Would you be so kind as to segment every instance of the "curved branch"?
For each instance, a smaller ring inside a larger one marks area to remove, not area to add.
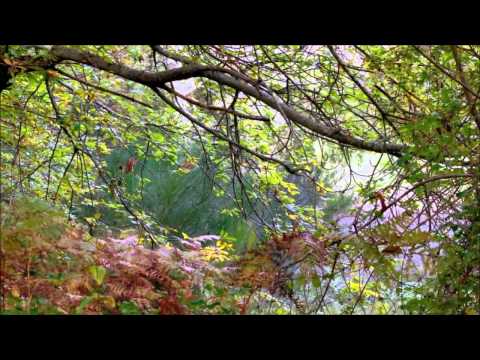
[[[193,105],[212,111],[216,111],[233,114],[241,118],[257,121],[270,122],[270,119],[267,117],[248,114],[238,112],[230,108],[226,108],[209,105],[202,103],[180,93],[170,88],[166,88],[168,91]]]
[[[152,88],[164,88],[165,83],[197,77],[204,77],[242,92],[259,100],[274,109],[287,116],[289,120],[318,134],[336,141],[341,144],[364,150],[382,153],[387,153],[399,157],[407,148],[403,145],[388,143],[382,140],[374,141],[367,141],[349,134],[343,129],[324,125],[315,119],[299,112],[287,105],[280,99],[271,95],[260,88],[251,84],[252,80],[245,75],[229,69],[212,66],[189,63],[179,68],[171,69],[155,73],[131,68],[122,64],[113,63],[97,55],[70,47],[60,46],[55,46],[51,48],[52,63],[57,63],[63,60],[70,60],[97,68]],[[181,57],[183,61],[191,61],[185,59]]]
[[[166,97],[156,88],[151,88],[163,101],[182,115],[184,116],[190,121],[220,139],[257,157],[262,160],[276,163],[284,167],[288,172],[292,174],[296,174],[300,171],[305,169],[298,169],[294,168],[290,165],[276,158],[271,157],[257,152],[249,148],[235,142],[219,132],[218,131],[207,126],[176,105]]]

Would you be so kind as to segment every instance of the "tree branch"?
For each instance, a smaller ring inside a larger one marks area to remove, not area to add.
[[[166,83],[196,77],[204,77],[242,92],[262,102],[281,113],[286,115],[289,120],[318,134],[336,141],[340,144],[349,146],[359,149],[382,153],[387,153],[399,157],[406,150],[406,146],[397,144],[388,143],[382,140],[374,141],[366,141],[351,135],[341,128],[323,125],[316,119],[298,112],[286,104],[280,99],[269,94],[258,87],[251,84],[252,80],[245,75],[232,70],[218,67],[189,63],[182,67],[154,73],[135,69],[119,64],[108,61],[97,55],[70,47],[60,46],[54,46],[51,51],[52,63],[57,63],[63,60],[70,60],[97,68],[152,88],[163,88]],[[181,61],[191,61],[181,57]]]

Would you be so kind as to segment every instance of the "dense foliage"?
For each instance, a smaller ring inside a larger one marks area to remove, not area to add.
[[[1,313],[60,314],[480,314],[480,46],[28,46],[0,45],[0,200],[1,204],[0,263]]]

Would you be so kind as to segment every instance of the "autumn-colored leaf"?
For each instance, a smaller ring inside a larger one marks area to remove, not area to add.
[[[127,162],[124,168],[124,172],[127,173],[133,172],[132,171],[134,167],[138,162],[140,160],[138,160],[134,157],[130,157]]]
[[[61,75],[59,73],[53,70],[49,70],[51,69],[47,70],[47,72],[48,76],[53,78],[57,78]]]
[[[394,255],[402,253],[401,247],[400,246],[392,245],[388,245],[384,250],[383,248],[382,253],[389,255]]]

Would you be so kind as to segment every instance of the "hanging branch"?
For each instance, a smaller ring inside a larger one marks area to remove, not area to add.
[[[288,172],[292,174],[296,174],[304,169],[296,169],[287,164],[279,159],[273,158],[257,152],[235,142],[219,132],[218,131],[208,127],[185,111],[177,106],[160,92],[160,91],[155,88],[151,89],[167,104],[178,112],[184,116],[193,123],[197,125],[202,128],[216,137],[233,145],[255,156],[264,161],[277,163],[285,168]]]

